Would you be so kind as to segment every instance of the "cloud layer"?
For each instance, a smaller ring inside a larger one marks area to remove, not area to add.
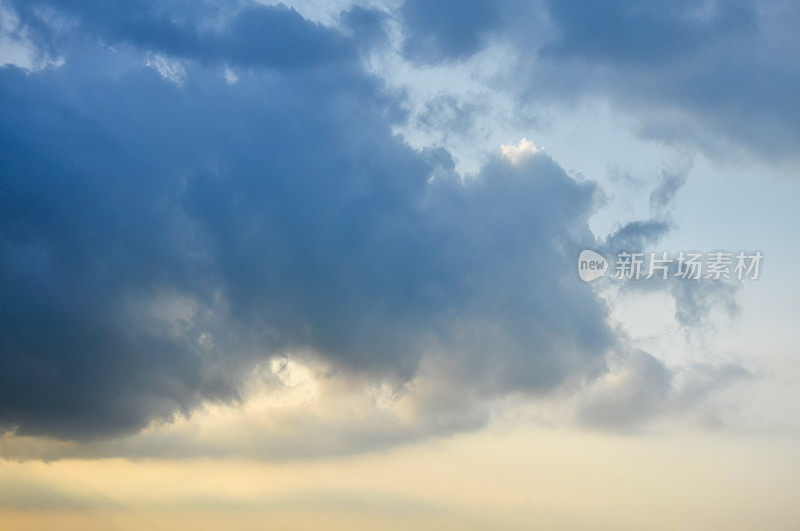
[[[642,405],[628,416],[635,420],[646,416],[670,386],[669,370],[643,351],[625,356],[624,340],[609,326],[605,304],[576,275],[573,262],[581,249],[600,246],[587,222],[596,204],[596,184],[574,179],[543,151],[524,141],[487,160],[476,175],[459,176],[449,153],[443,149],[413,150],[391,128],[405,118],[401,98],[360,66],[364,44],[381,35],[382,13],[355,9],[342,15],[339,29],[310,22],[288,7],[245,4],[227,12],[210,4],[71,2],[12,3],[32,42],[65,64],[33,71],[9,65],[0,69],[0,333],[0,427],[20,435],[91,441],[131,433],[210,403],[237,404],[254,370],[291,355],[321,364],[330,375],[390,388],[389,396],[414,396],[415,423],[404,433],[381,432],[373,445],[472,426],[485,420],[475,404],[516,393],[533,396],[597,380],[609,370],[606,354],[614,350],[632,365],[630,400]],[[476,53],[486,32],[497,30],[493,16],[469,18],[482,24],[472,30],[419,16],[420,5],[408,2],[400,12],[409,29],[403,51],[414,61],[450,60]],[[662,235],[667,224],[652,220],[629,224],[606,244],[636,246]],[[567,34],[552,50],[553,57],[577,53],[583,43]],[[681,183],[667,177],[653,200],[664,208]],[[602,424],[609,393],[585,415]],[[412,395],[422,374],[427,390]],[[476,14],[492,7],[475,3]]]
[[[416,17],[403,16],[404,33],[413,45],[426,46],[424,55],[406,47],[406,56],[429,65],[463,61],[494,45],[503,47],[503,58],[509,61],[506,73],[490,89],[513,96],[520,106],[573,106],[575,101],[609,102],[615,111],[634,120],[642,137],[701,150],[719,158],[744,154],[775,163],[795,160],[794,140],[800,133],[800,116],[794,101],[800,85],[800,64],[793,52],[800,44],[794,28],[800,20],[800,11],[794,3],[780,0],[728,2],[689,0],[662,4],[640,1],[558,1],[526,2],[507,0],[487,6],[480,2],[438,5],[435,17],[428,17],[426,24],[418,23]],[[458,17],[471,9],[489,11],[465,24],[458,24]],[[415,11],[418,2],[406,1],[402,12]]]

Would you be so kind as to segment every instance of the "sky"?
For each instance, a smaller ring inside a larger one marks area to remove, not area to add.
[[[568,1],[299,0],[276,3],[241,0],[130,0],[122,1],[0,0],[0,527],[12,529],[430,528],[451,529],[795,529],[800,522],[800,400],[798,242],[800,105],[800,6],[790,0]],[[678,255],[730,253],[729,275],[682,279]],[[651,278],[618,275],[623,254],[667,254],[670,266]],[[586,283],[579,271],[582,250],[591,250],[607,261],[606,275]],[[736,277],[737,254],[763,257],[757,274]]]

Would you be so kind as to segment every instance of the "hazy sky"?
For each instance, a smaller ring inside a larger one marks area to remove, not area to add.
[[[214,0],[123,1],[0,0],[0,284],[0,526],[4,528],[578,528],[797,528],[800,482],[799,240],[800,38],[800,6],[790,1],[683,0],[667,3],[605,1],[298,1],[279,4]],[[730,253],[762,256],[758,278],[682,279],[675,260],[663,279],[613,279],[619,253]],[[587,284],[578,275],[578,254],[589,248],[610,261],[606,276]]]

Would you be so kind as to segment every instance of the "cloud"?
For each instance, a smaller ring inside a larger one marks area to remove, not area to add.
[[[778,163],[795,158],[794,146],[800,132],[800,117],[793,96],[800,85],[800,65],[791,52],[800,45],[794,28],[800,20],[800,10],[792,2],[715,2],[692,0],[660,4],[635,0],[594,2],[581,0],[528,3],[509,0],[492,4],[489,12],[461,26],[470,44],[455,47],[456,52],[448,53],[448,29],[402,15],[403,10],[414,10],[417,2],[406,2],[399,17],[407,40],[425,47],[427,63],[444,64],[454,56],[465,60],[492,45],[501,46],[508,61],[506,76],[495,76],[488,83],[492,90],[512,96],[522,106],[573,108],[578,101],[596,105],[611,103],[615,111],[633,120],[635,131],[644,138],[697,149],[725,161],[743,154]],[[459,6],[444,4],[436,10],[436,19],[455,21],[463,14]]]
[[[650,209],[656,212],[662,212],[672,204],[677,193],[684,184],[686,180],[686,172],[677,173],[665,171],[662,171],[661,180],[658,185],[653,191],[650,196]]]
[[[712,317],[718,315],[721,308],[729,316],[736,316],[740,310],[737,294],[741,287],[740,283],[724,281],[710,283],[694,282],[674,282],[670,289],[676,303],[675,319],[683,326],[699,329],[710,324]]]
[[[598,2],[580,0],[548,1],[548,11],[559,31],[559,37],[542,49],[542,53],[562,57],[579,57],[585,60],[606,60],[610,62],[637,63],[649,66],[680,59],[688,54],[707,48],[717,42],[731,37],[736,38],[755,28],[755,12],[745,3],[713,3],[691,0],[683,0],[665,5],[638,1],[616,2],[611,0]]]
[[[666,292],[673,298],[675,306],[674,320],[689,334],[713,330],[715,316],[735,317],[740,311],[738,296],[742,283],[731,280],[720,279],[710,282],[686,280],[678,277],[678,263],[674,259],[668,266],[667,278],[661,278],[657,273],[651,280],[644,279],[634,282],[624,282],[620,289],[630,292]],[[649,200],[652,218],[627,222],[605,238],[601,250],[607,256],[617,256],[620,252],[635,253],[644,253],[644,258],[649,260],[649,253],[657,252],[654,246],[673,228],[668,213],[674,203],[675,196],[685,183],[687,170],[678,171],[662,170],[660,181],[650,194]]]
[[[31,2],[11,2],[23,24],[38,35],[38,42],[43,47],[53,49],[63,46],[64,41],[82,41],[90,46],[98,41],[106,45],[125,44],[147,50],[155,50],[164,55],[210,63],[224,63],[238,66],[282,69],[305,67],[344,60],[353,57],[356,49],[355,42],[339,32],[305,19],[295,10],[283,4],[268,5],[246,2],[234,2],[228,9],[210,2],[197,3],[184,1],[152,2],[133,0],[111,4],[96,0],[78,3],[53,0],[35,0]],[[361,22],[359,27],[368,27],[367,11],[354,11],[349,18],[354,22]]]
[[[22,22],[67,60],[61,67],[30,71],[14,67],[0,68],[0,184],[0,427],[12,433],[4,451],[21,441],[35,454],[33,439],[55,440],[57,452],[96,455],[158,455],[168,451],[188,453],[197,426],[180,422],[218,407],[232,414],[253,396],[248,387],[254,374],[277,360],[301,361],[318,369],[313,380],[327,389],[353,389],[353,401],[373,392],[390,404],[389,414],[348,422],[323,403],[318,418],[301,408],[285,416],[285,423],[248,430],[236,425],[245,443],[290,426],[289,437],[265,440],[264,456],[311,455],[377,448],[415,438],[472,429],[487,422],[491,401],[513,394],[535,397],[604,377],[608,354],[624,346],[609,323],[607,306],[573,269],[579,251],[600,245],[587,222],[596,205],[597,184],[571,178],[551,157],[526,140],[488,158],[475,175],[459,175],[446,149],[414,150],[391,129],[403,116],[402,98],[361,68],[355,38],[380,24],[378,15],[351,10],[340,30],[309,22],[290,8],[245,4],[228,12],[211,5],[188,11],[183,3],[137,4],[36,2],[17,6]],[[652,220],[628,224],[606,242],[608,246],[636,245],[659,238],[667,226]],[[273,371],[260,398],[294,387]],[[218,453],[232,442],[216,434],[196,451]],[[151,429],[165,423],[176,433]],[[324,392],[334,405],[338,393]],[[642,368],[652,364],[642,353]]]
[[[670,226],[667,222],[656,219],[648,219],[628,222],[618,228],[605,239],[604,250],[609,255],[615,255],[621,252],[640,252],[645,250],[648,246],[653,244],[660,240],[669,230]]]
[[[737,363],[724,362],[716,364],[698,363],[683,367],[668,367],[665,363],[639,348],[623,349],[609,357],[608,371],[601,377],[591,383],[576,399],[576,420],[586,426],[627,433],[640,431],[657,418],[678,418],[689,419],[711,429],[724,426],[725,412],[719,411],[710,399],[728,387],[753,377],[749,370]]]
[[[442,61],[452,61],[469,57],[478,51],[485,43],[487,35],[493,30],[500,26],[501,19],[494,4],[488,0],[446,1],[433,5],[423,0],[406,0],[401,6],[399,16],[404,29],[402,50],[405,57],[411,61],[423,64],[430,64]]]
[[[461,102],[454,96],[450,94],[440,94],[426,102],[423,109],[416,118],[415,125],[417,129],[432,133],[436,133],[445,138],[451,135],[468,135],[475,126],[476,112],[482,109],[480,104],[470,100]]]
[[[578,419],[589,426],[610,427],[619,430],[628,430],[640,426],[642,422],[651,418],[662,409],[672,388],[673,372],[661,361],[642,350],[635,350],[626,354],[612,358],[610,370],[590,388],[585,402],[578,412]]]
[[[204,402],[189,415],[179,415],[167,422],[156,420],[139,432],[108,438],[99,438],[78,443],[40,436],[33,437],[12,433],[0,437],[0,455],[8,459],[45,459],[115,457],[144,458],[148,457],[187,458],[203,456],[282,460],[337,455],[348,455],[377,450],[405,442],[478,429],[488,422],[488,405],[441,383],[434,367],[423,367],[405,387],[398,389],[381,382],[333,370],[323,362],[295,355],[291,357],[275,357],[270,363],[258,364],[240,390],[241,399],[233,404]]]
[[[502,156],[514,164],[517,164],[529,157],[537,153],[539,149],[533,142],[525,138],[522,138],[517,145],[501,145],[501,152]]]
[[[573,255],[594,240],[587,223],[596,187],[575,182],[548,156],[537,153],[514,165],[496,157],[469,183],[462,182],[445,153],[437,164],[390,133],[395,99],[339,51],[348,38],[306,21],[286,8],[247,8],[255,11],[233,15],[224,58],[266,67],[242,71],[233,85],[200,41],[181,50],[181,79],[144,67],[154,56],[175,59],[172,17],[160,16],[152,31],[110,33],[125,6],[102,10],[89,3],[73,14],[105,40],[122,40],[142,48],[140,58],[103,46],[64,46],[65,66],[32,73],[9,67],[0,71],[3,174],[0,231],[2,239],[2,373],[0,423],[21,434],[87,439],[137,431],[152,421],[190,412],[204,401],[235,401],[253,364],[290,352],[311,352],[337,369],[400,385],[414,377],[424,355],[446,358],[457,380],[485,395],[516,390],[543,392],[578,374],[590,374],[612,341],[601,302],[572,273]],[[281,45],[272,37],[250,50],[257,28],[280,31]],[[273,61],[274,50],[299,43],[305,50]],[[85,71],[86,52],[108,67]],[[184,24],[181,31],[201,35]]]

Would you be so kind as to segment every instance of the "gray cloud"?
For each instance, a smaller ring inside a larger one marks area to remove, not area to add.
[[[289,437],[265,448],[265,455],[338,453],[383,447],[400,441],[474,428],[488,421],[487,402],[510,394],[541,395],[571,383],[599,380],[608,370],[607,353],[622,348],[603,301],[576,276],[574,259],[583,248],[635,249],[658,239],[669,228],[664,221],[646,220],[629,223],[600,243],[587,224],[596,202],[597,185],[572,179],[544,152],[522,154],[514,163],[496,155],[466,179],[456,173],[451,155],[443,149],[416,151],[391,131],[401,118],[402,97],[365,72],[357,59],[365,41],[381,40],[382,14],[358,10],[343,14],[341,31],[312,23],[289,8],[243,4],[228,11],[211,4],[190,10],[185,3],[127,4],[38,2],[14,5],[41,47],[66,60],[63,66],[31,72],[8,66],[0,70],[0,306],[0,426],[19,435],[81,440],[80,455],[159,455],[166,451],[192,453],[180,440],[152,435],[142,443],[104,444],[154,423],[190,415],[205,403],[240,404],[243,386],[255,368],[281,355],[302,355],[320,361],[333,374],[405,390],[423,372],[431,388],[413,403],[419,422],[340,432],[323,426],[304,431],[319,436],[300,445]],[[623,394],[634,409],[618,418],[605,413],[613,395],[601,393],[586,415],[596,424],[628,424],[656,412],[672,373],[645,352],[631,357],[631,379]],[[491,24],[456,39],[445,55],[453,59],[472,52]],[[183,73],[179,79],[144,65],[154,55]],[[468,110],[443,103],[458,119],[468,119]],[[236,78],[225,77],[225,67],[237,68]],[[665,184],[662,203],[673,194]]]
[[[657,187],[653,191],[650,196],[650,207],[654,212],[661,213],[672,204],[677,193],[684,184],[686,180],[686,174],[662,171],[661,179]]]
[[[430,133],[436,133],[445,138],[451,135],[468,135],[475,126],[477,111],[481,110],[481,105],[473,101],[460,101],[451,94],[440,94],[426,102],[423,109],[416,118],[416,127]]]
[[[738,314],[740,310],[737,294],[741,286],[737,283],[726,281],[716,282],[673,282],[670,291],[676,302],[675,318],[682,326],[697,328],[710,324],[711,317],[719,314],[719,310],[723,310],[726,315],[732,317]]]
[[[20,434],[89,439],[136,431],[155,419],[169,419],[208,400],[236,402],[242,380],[255,363],[286,352],[311,351],[339,370],[401,384],[415,376],[421,358],[432,351],[452,360],[453,379],[483,395],[551,390],[572,376],[597,374],[604,352],[614,344],[601,301],[574,276],[573,259],[579,249],[595,243],[586,220],[593,207],[595,185],[575,182],[548,156],[536,153],[516,165],[496,157],[470,183],[463,184],[446,152],[418,153],[390,131],[398,101],[342,51],[353,47],[346,35],[309,23],[287,8],[249,7],[232,15],[214,39],[173,17],[144,10],[135,33],[118,27],[133,7],[87,5],[62,8],[80,19],[80,37],[53,28],[51,37],[67,64],[33,73],[9,67],[0,70],[4,99],[0,109],[3,193],[0,199],[0,365],[0,424]],[[141,64],[153,52],[179,63],[186,75],[180,85]],[[224,78],[215,58],[266,68],[243,69],[234,84]],[[136,47],[120,52],[102,45],[85,46],[91,36]],[[90,73],[85,66],[90,59],[103,58]]]
[[[460,56],[473,55],[492,43],[500,43],[513,49],[509,77],[515,83],[499,82],[492,88],[515,96],[522,104],[573,105],[576,100],[612,102],[615,110],[634,119],[639,135],[667,143],[694,147],[714,156],[729,158],[732,153],[747,153],[769,161],[794,160],[794,146],[800,133],[800,114],[793,98],[800,86],[800,63],[792,52],[800,45],[795,27],[800,19],[800,9],[791,2],[776,1],[711,2],[703,0],[684,0],[663,5],[639,1],[567,1],[523,2],[509,0],[493,4],[490,13],[478,27],[464,26],[474,45],[458,47]],[[431,37],[425,43],[428,61],[449,61],[448,47]],[[409,17],[401,17],[407,38],[411,39],[427,26]],[[440,5],[436,17],[454,21],[459,6]],[[435,35],[446,36],[446,29]]]
[[[282,4],[268,6],[250,2],[233,2],[226,8],[223,4],[177,0],[158,2],[131,0],[110,4],[101,0],[91,0],[79,3],[57,0],[35,0],[28,2],[11,1],[22,22],[40,46],[55,54],[64,51],[65,41],[81,41],[86,46],[127,44],[146,50],[155,50],[174,57],[193,59],[206,63],[225,63],[239,66],[290,69],[343,61],[354,56],[356,42],[347,38],[341,33],[304,19],[297,11]],[[364,9],[355,9],[345,15],[345,22],[363,38],[373,31],[377,23]],[[71,26],[70,32],[64,35],[63,26]],[[52,24],[51,18],[58,20],[62,24]]]
[[[696,363],[685,367],[671,368],[650,354],[638,349],[621,349],[618,353],[610,357],[608,373],[591,384],[579,401],[576,416],[578,421],[587,426],[626,433],[640,431],[652,421],[660,417],[694,419],[706,427],[718,428],[724,424],[724,415],[708,404],[710,398],[730,386],[753,377],[749,370],[737,363],[725,362],[716,364]]]
[[[606,237],[604,245],[604,252],[610,256],[614,256],[621,252],[640,252],[644,251],[651,245],[659,241],[669,230],[670,226],[667,222],[656,219],[647,219],[628,222],[616,229],[613,233]]]
[[[485,44],[487,35],[502,24],[495,3],[485,0],[440,1],[435,4],[421,0],[406,0],[401,6],[399,16],[404,28],[403,55],[409,60],[424,64],[429,64],[466,58],[474,54]]]
[[[601,379],[591,390],[588,398],[578,412],[578,419],[586,425],[625,431],[637,428],[644,422],[662,411],[672,390],[673,372],[661,361],[646,352],[636,349],[611,359],[613,377],[606,380]]]

